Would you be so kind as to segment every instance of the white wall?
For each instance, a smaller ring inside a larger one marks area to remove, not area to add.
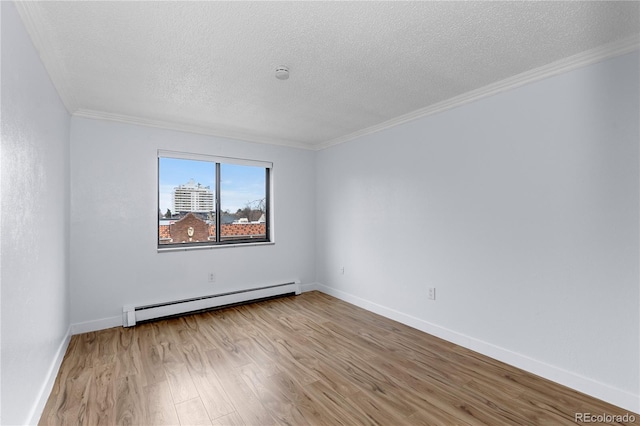
[[[639,208],[639,57],[633,53],[528,85],[318,152],[317,164],[317,263],[319,288],[343,298],[626,407],[639,412],[640,379]],[[427,287],[437,287],[437,301],[427,301]]]
[[[1,176],[2,211],[1,216],[1,367],[2,410],[0,424],[20,424],[38,420],[39,403],[46,399],[68,340],[69,317],[68,300],[69,208],[69,116],[59,98],[25,30],[12,2],[1,2],[2,16],[1,75],[2,143]]]
[[[253,287],[257,285],[299,278],[305,284],[313,284],[315,280],[315,152],[291,148],[229,140],[154,128],[73,117],[71,124],[71,320],[76,331],[121,324],[122,305],[167,301]],[[157,149],[271,161],[275,164],[272,172],[275,245],[157,253]],[[208,272],[216,273],[216,282],[212,284],[207,281]]]
[[[313,152],[109,122],[69,118],[35,52],[12,3],[1,2],[2,65],[1,251],[1,424],[33,422],[67,342],[69,322],[87,329],[119,324],[122,305],[167,300],[249,287],[255,284],[294,278],[311,285],[318,278],[322,290],[638,411],[640,342],[639,245],[638,54],[631,54],[556,77],[318,152]],[[271,246],[156,253],[156,149],[177,150],[274,161],[275,245]],[[426,288],[437,287],[437,301],[426,301]],[[207,272],[216,272],[217,283],[207,283]]]

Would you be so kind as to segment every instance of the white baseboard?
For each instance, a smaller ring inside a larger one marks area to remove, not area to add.
[[[39,421],[47,401],[55,383],[56,378],[70,342],[71,336],[71,327],[69,327],[59,347],[48,371],[44,382],[39,392],[35,403],[28,416],[28,423],[26,424],[33,425],[38,424]]]
[[[123,321],[122,316],[111,317],[71,324],[71,335],[80,334],[90,332],[97,331],[114,327],[123,326]],[[301,284],[300,288],[302,292],[312,291],[317,289],[317,283],[308,283],[306,284]]]
[[[318,288],[317,289],[318,284],[314,282],[314,283],[301,284],[301,291],[303,292],[307,292],[317,290]]]
[[[370,311],[456,344],[529,372],[612,404],[634,413],[640,413],[640,396],[628,392],[546,363],[534,359],[527,356],[460,333],[386,307],[336,289],[327,286],[321,283],[315,283],[315,289]]]
[[[71,334],[73,335],[96,331],[115,327],[120,326],[123,324],[121,315],[117,316],[77,323],[71,325]]]

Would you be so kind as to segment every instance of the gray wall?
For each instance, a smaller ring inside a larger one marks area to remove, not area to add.
[[[261,284],[298,279],[304,284],[313,284],[315,280],[315,173],[314,152],[292,148],[228,140],[214,137],[73,117],[71,123],[71,322],[81,330],[121,324],[122,307],[126,305],[168,301],[254,287]],[[157,253],[157,149],[269,161],[273,162],[273,208],[275,245]],[[208,283],[208,272],[216,273],[216,283]]]
[[[92,329],[118,324],[124,304],[152,302],[245,288],[265,282],[295,279],[360,305],[626,407],[638,408],[640,343],[639,244],[639,74],[637,53],[596,64],[317,152],[227,140],[220,138],[86,119],[68,117],[11,3],[2,1],[2,99],[0,279],[1,283],[0,424],[35,422],[67,342],[69,327]],[[165,149],[273,161],[275,245],[163,253],[156,253],[156,149]],[[427,287],[437,287],[437,301],[427,301]],[[207,273],[216,272],[216,284],[207,283]]]
[[[634,53],[589,66],[320,151],[317,158],[317,263],[319,288],[355,303],[604,398],[639,409],[639,191],[639,86],[638,53]],[[437,300],[427,300],[427,287],[437,287]]]
[[[50,370],[56,370],[55,361],[61,359],[60,350],[65,348],[69,321],[68,261],[69,257],[69,116],[51,82],[25,30],[12,2],[1,2],[2,59],[1,72],[2,149],[1,162],[1,369],[2,411],[0,420],[1,424],[19,424],[29,422],[37,409],[34,404],[46,388]]]

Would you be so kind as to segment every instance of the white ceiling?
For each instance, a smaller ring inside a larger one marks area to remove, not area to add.
[[[318,149],[584,64],[639,48],[640,2],[110,2],[101,2],[18,2],[18,10],[68,110],[78,116],[103,118],[255,141]],[[277,65],[290,67],[290,80],[282,81],[274,78]]]

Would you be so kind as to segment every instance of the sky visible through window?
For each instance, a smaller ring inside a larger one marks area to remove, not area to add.
[[[231,213],[235,213],[238,209],[243,209],[247,204],[265,198],[265,169],[261,167],[244,166],[225,164],[221,164],[221,204],[222,211],[227,210]],[[159,207],[163,215],[168,209],[173,211],[172,194],[175,187],[186,184],[192,179],[203,186],[208,186],[215,195],[215,163],[211,162],[159,157]]]

